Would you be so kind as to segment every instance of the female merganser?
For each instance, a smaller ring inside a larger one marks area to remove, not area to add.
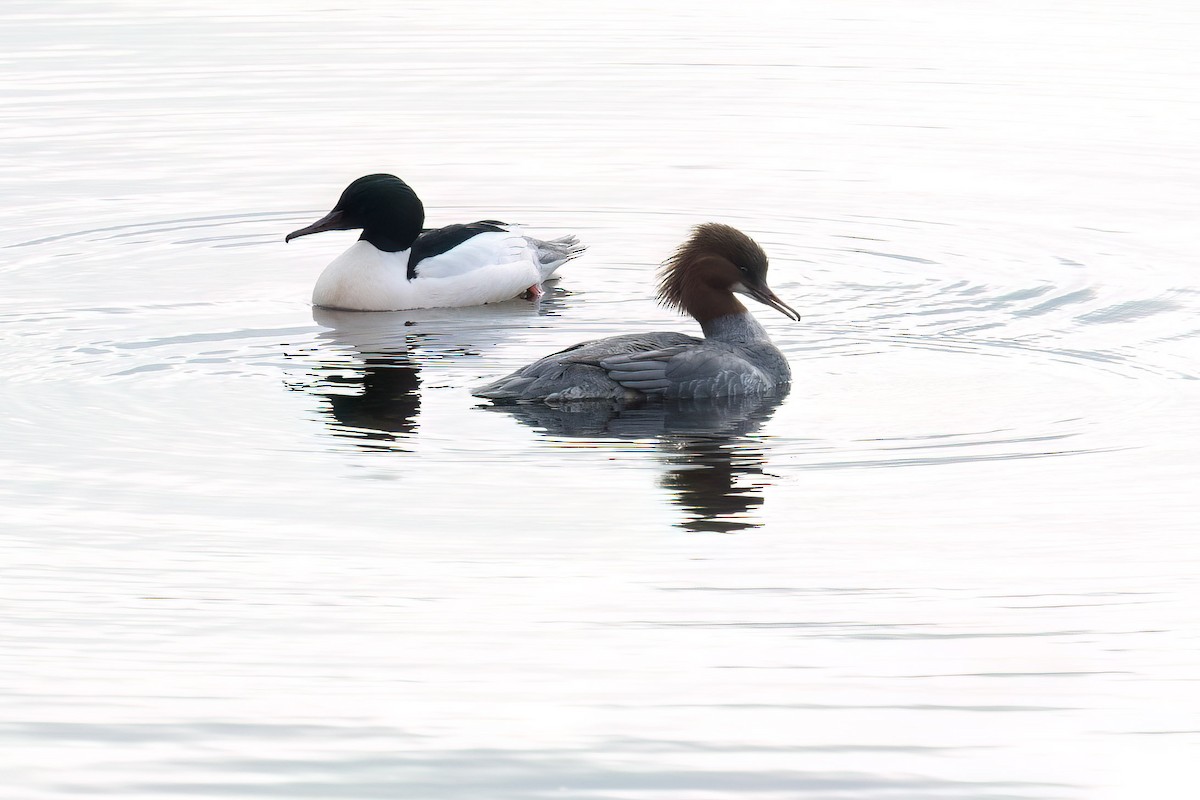
[[[724,224],[709,223],[698,226],[689,240],[682,244],[660,270],[657,297],[663,305],[688,313],[700,323],[705,339],[671,332],[622,335],[585,342],[545,357],[472,393],[476,396],[499,401],[541,401],[554,405],[585,400],[637,401],[648,396],[688,399],[780,392],[790,382],[790,369],[785,357],[734,294],[748,295],[798,321],[800,315],[776,296],[766,283],[768,259],[761,247],[744,233]]]
[[[424,230],[424,207],[414,191],[402,180],[390,174],[373,174],[356,179],[345,189],[333,210],[317,222],[286,235],[285,241],[326,230],[363,229],[359,241],[331,263],[318,278],[312,298],[315,306],[344,310],[375,311],[472,306],[512,299],[527,292],[534,298],[542,295],[541,285],[558,267],[584,250],[574,235],[546,241],[523,236],[504,223],[491,220]]]

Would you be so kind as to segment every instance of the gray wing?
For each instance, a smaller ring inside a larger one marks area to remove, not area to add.
[[[650,351],[615,355],[599,362],[610,378],[622,386],[648,394],[659,394],[671,398],[705,398],[769,392],[775,388],[777,381],[769,374],[732,349],[726,349],[714,343],[706,343],[701,346],[686,344]]]
[[[616,356],[651,352],[673,347],[692,346],[704,341],[696,337],[672,332],[647,333],[619,335],[580,343],[543,359],[531,366],[559,357],[571,362],[598,365],[605,359]]]
[[[545,357],[472,392],[476,396],[503,401],[540,400],[555,402],[623,397],[631,389],[614,380],[602,364],[607,358],[656,351],[677,346],[694,346],[702,341],[694,337],[671,332],[631,334],[584,342]]]

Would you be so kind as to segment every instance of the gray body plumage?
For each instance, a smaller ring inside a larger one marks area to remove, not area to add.
[[[548,356],[473,392],[476,396],[499,401],[542,401],[553,404],[584,400],[634,400],[648,395],[674,399],[698,399],[736,395],[772,393],[790,381],[790,369],[783,354],[772,344],[765,330],[748,312],[719,317],[703,324],[704,339],[673,332],[622,335],[586,342]]]

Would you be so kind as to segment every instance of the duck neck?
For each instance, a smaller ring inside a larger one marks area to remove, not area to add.
[[[682,309],[696,319],[703,326],[707,321],[731,315],[747,313],[746,308],[727,287],[714,285],[702,279],[690,283],[683,298]]]
[[[393,253],[410,249],[421,234],[425,219],[423,207],[418,199],[414,195],[401,205],[371,210],[363,215],[360,239],[368,242],[381,251]]]
[[[702,330],[706,338],[718,341],[741,342],[764,340],[769,338],[765,330],[757,320],[738,302],[741,311],[706,320],[700,320]]]
[[[384,232],[377,230],[364,230],[359,239],[367,242],[383,252],[396,252],[408,250],[416,239],[419,232],[419,226],[415,233],[410,231]]]

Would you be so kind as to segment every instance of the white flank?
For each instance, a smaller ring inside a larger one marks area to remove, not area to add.
[[[419,262],[417,279],[407,280],[408,251],[385,253],[364,241],[358,241],[328,266],[317,280],[313,295],[313,305],[336,309],[367,311],[384,311],[423,308],[475,306],[514,298],[542,279],[535,261],[536,251],[521,237],[505,233],[478,235],[447,253]]]

